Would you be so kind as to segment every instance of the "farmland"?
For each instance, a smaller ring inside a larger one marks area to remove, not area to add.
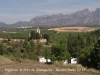
[[[47,30],[54,30],[58,32],[88,32],[93,31],[98,29],[98,27],[60,27],[56,28],[51,28]]]

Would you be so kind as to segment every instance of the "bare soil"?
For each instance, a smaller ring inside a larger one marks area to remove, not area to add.
[[[60,27],[58,28],[51,28],[47,30],[54,30],[58,32],[88,32],[93,31],[99,28],[95,27]]]
[[[15,63],[7,65],[1,65],[0,68],[0,75],[98,75],[94,72],[88,72],[84,70],[84,71],[77,69],[79,70],[77,70],[73,68],[57,67],[59,66],[45,64],[36,62],[24,62],[22,63]]]

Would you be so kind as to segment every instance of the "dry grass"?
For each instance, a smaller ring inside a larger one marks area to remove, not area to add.
[[[92,74],[96,73],[96,75],[100,75],[100,70],[96,70],[92,68],[86,70],[87,72],[91,72]]]
[[[67,64],[69,65],[64,65],[61,63],[57,62],[54,64],[49,65],[47,64],[39,63],[35,61],[29,60],[25,60],[21,59],[22,62],[20,63],[21,62],[12,63],[14,62],[9,59],[5,57],[1,56],[0,57],[0,65],[1,63],[0,68],[0,75],[99,75],[99,71],[97,71],[93,69],[88,69],[87,71],[87,69],[83,71],[84,70],[79,70],[83,68],[85,68],[80,65],[75,65]],[[55,70],[57,69],[60,69],[60,71]],[[74,71],[72,70],[75,69]],[[65,70],[67,71],[64,71]]]
[[[60,66],[50,65],[36,62],[32,61],[28,61],[28,62],[17,63],[8,65],[4,65],[0,66],[0,75],[97,75],[97,73],[93,72],[91,73],[89,70],[88,72],[82,71],[67,71],[69,70],[63,71],[56,71],[56,68],[61,69],[66,69],[70,68],[73,69],[75,67],[80,67],[80,65],[74,66],[76,65],[72,65]],[[6,70],[4,69],[12,69],[11,68],[19,70],[17,71],[9,71],[9,72]],[[43,69],[40,71],[36,70],[38,69]],[[52,69],[52,71],[51,71],[47,69]],[[22,70],[23,71],[20,70],[21,68]],[[33,72],[32,70],[33,68]],[[35,68],[35,72],[34,70]],[[49,71],[46,71],[47,70]]]
[[[58,28],[51,28],[47,30],[54,30],[58,32],[88,32],[93,31],[99,28],[95,27],[60,27]]]
[[[0,65],[2,65],[14,63],[15,62],[3,56],[0,56]]]

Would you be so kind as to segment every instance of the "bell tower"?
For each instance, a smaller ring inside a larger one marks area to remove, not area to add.
[[[40,30],[41,29],[37,28],[37,34],[38,32],[40,36]]]

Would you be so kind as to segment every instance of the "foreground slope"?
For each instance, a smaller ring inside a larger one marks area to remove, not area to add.
[[[14,61],[10,60],[10,59],[3,56],[0,56],[0,65],[9,64],[14,63]]]
[[[24,63],[19,63],[7,65],[4,65],[0,66],[0,75],[98,75],[96,73],[92,72],[87,72],[80,70],[82,71],[74,71],[68,70],[68,66],[67,68],[63,67],[60,67],[52,65],[43,64],[36,62],[22,62]],[[62,70],[64,71],[60,71],[56,70],[57,68],[60,69],[66,69],[66,71]]]

